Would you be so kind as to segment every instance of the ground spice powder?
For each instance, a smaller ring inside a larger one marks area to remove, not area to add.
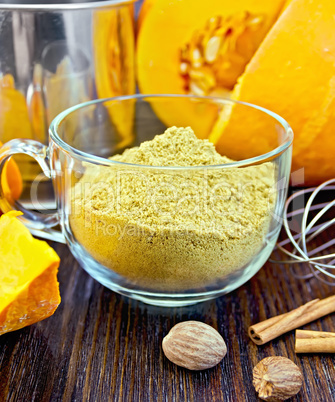
[[[202,287],[216,282],[247,264],[262,246],[270,221],[274,205],[273,187],[275,182],[275,169],[273,163],[268,162],[260,165],[241,168],[216,166],[229,163],[230,159],[217,153],[213,144],[207,140],[199,140],[190,128],[170,127],[165,133],[111,158],[116,163],[112,166],[87,166],[84,174],[72,189],[72,209],[70,217],[71,228],[77,240],[97,261],[138,286],[159,291],[177,291]],[[169,169],[156,168],[164,166]]]

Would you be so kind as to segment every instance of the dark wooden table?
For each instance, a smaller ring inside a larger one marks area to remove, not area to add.
[[[59,278],[62,303],[52,317],[29,327],[0,336],[0,401],[197,401],[254,401],[258,400],[252,384],[252,369],[263,357],[276,355],[290,357],[301,369],[304,376],[303,389],[292,401],[335,401],[335,355],[296,355],[294,351],[294,332],[289,333],[261,347],[257,346],[248,338],[247,331],[249,325],[271,316],[286,312],[314,298],[324,298],[335,293],[335,289],[314,279],[307,281],[295,279],[290,273],[288,266],[268,262],[254,278],[234,292],[217,299],[190,307],[178,308],[155,308],[120,296],[105,288],[87,275],[70,254],[66,246],[55,243],[54,247],[61,257]],[[175,323],[190,319],[199,320],[207,323],[218,329],[227,343],[228,353],[222,362],[215,368],[199,372],[192,372],[174,365],[163,356],[161,345],[163,338]],[[335,331],[335,313],[307,325],[304,329]],[[316,244],[320,244],[334,237],[334,231],[329,230],[318,238]],[[275,250],[274,257],[283,258],[282,254]]]

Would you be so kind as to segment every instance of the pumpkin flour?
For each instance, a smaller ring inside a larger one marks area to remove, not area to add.
[[[110,158],[116,164],[112,166],[87,166],[84,174],[71,190],[72,208],[70,219],[71,228],[77,240],[97,261],[138,286],[159,291],[178,291],[206,286],[241,268],[250,261],[261,248],[270,223],[270,217],[274,204],[274,197],[271,192],[275,178],[275,169],[271,162],[243,168],[215,166],[233,162],[228,158],[217,153],[213,144],[207,140],[199,140],[190,128],[171,127],[153,139]]]

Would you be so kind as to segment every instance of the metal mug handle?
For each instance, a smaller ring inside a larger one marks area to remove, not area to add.
[[[20,202],[15,201],[12,205],[4,195],[4,191],[0,183],[0,192],[1,208],[4,213],[14,210],[22,211],[24,215],[19,218],[27,227],[33,235],[66,244],[64,235],[58,230],[52,228],[59,224],[59,217],[57,212],[53,213],[45,213],[35,212],[24,208]],[[23,139],[13,139],[3,145],[0,149],[0,178],[3,171],[5,163],[10,157],[16,154],[24,154],[30,156],[35,159],[42,169],[44,174],[51,179],[52,177],[52,172],[49,163],[48,147],[35,140]]]

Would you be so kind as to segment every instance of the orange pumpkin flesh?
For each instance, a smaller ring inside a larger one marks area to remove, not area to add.
[[[334,26],[335,2],[325,1],[293,0],[287,7],[272,28],[248,65],[232,94],[232,98],[257,104],[274,111],[286,119],[293,129],[295,136],[293,150],[293,161],[292,170],[304,168],[305,185],[313,185],[335,176],[335,166],[333,159],[335,152],[334,132],[335,122],[335,33]],[[250,150],[257,155],[268,151],[268,145],[262,141],[254,143],[255,139],[264,137],[269,128],[267,121],[255,120],[251,115],[241,114],[241,108],[233,108],[229,120],[222,116],[214,128],[210,138],[216,144],[218,151],[234,155],[238,153],[240,159],[250,155]],[[241,145],[237,151],[236,136],[240,139]]]
[[[144,4],[140,20],[137,44],[137,74],[139,87],[142,93],[189,93],[205,95],[227,94],[234,85],[239,74],[244,70],[245,66],[275,20],[283,4],[283,0],[264,2],[249,0],[230,2],[218,0],[207,1],[205,6],[201,1],[187,0],[179,1],[155,0],[147,0]],[[179,101],[176,106],[154,107],[155,111],[166,125],[186,125],[192,122],[192,126],[199,137],[207,137],[216,119],[216,109],[202,104],[200,111],[197,103],[190,105],[187,101],[182,105]],[[210,55],[208,43],[215,47],[219,41],[220,45],[217,60]],[[226,66],[226,71],[222,72],[219,66]]]
[[[60,260],[54,250],[45,242],[33,238],[26,227],[15,217],[21,213],[12,211],[0,217],[0,300],[0,335],[23,327],[44,319],[52,315],[60,303],[59,286],[57,280],[57,273]]]

